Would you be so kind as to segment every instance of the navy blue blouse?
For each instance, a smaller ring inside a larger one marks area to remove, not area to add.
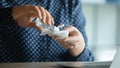
[[[85,31],[85,20],[82,12],[80,0],[0,0],[0,62],[42,62],[61,61],[94,61],[93,56],[89,50],[87,44],[87,39]],[[32,28],[27,28],[18,26],[13,19],[11,15],[11,13],[12,7],[16,6],[20,6],[18,5],[34,5],[41,6],[48,10],[54,18],[56,27],[58,24],[63,23],[66,25],[70,25],[74,26],[80,30],[84,38],[86,45],[85,49],[84,50],[79,56],[75,57],[71,56],[68,51],[68,50],[64,48],[56,41],[47,35],[43,36],[40,35],[40,31],[36,29]]]

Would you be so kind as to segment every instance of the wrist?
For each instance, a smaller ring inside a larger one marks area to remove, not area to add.
[[[77,46],[76,44],[74,47],[68,49],[69,53],[73,56],[75,57],[81,54],[85,48],[85,44],[80,45],[79,42]]]

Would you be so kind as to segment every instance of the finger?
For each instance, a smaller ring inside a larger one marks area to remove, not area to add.
[[[32,12],[31,14],[31,12],[26,14],[28,19],[29,19],[29,22],[33,21],[34,18],[39,17],[35,14],[37,13]]]
[[[34,6],[33,9],[36,13],[39,18],[42,18],[41,12],[39,8],[37,7],[39,6]]]
[[[54,25],[54,20],[52,16],[51,15],[52,20],[51,18],[51,25]]]
[[[69,32],[79,31],[75,28],[76,27],[70,26],[67,27],[63,29]]]
[[[46,13],[44,8],[43,7],[39,7],[39,8],[41,11],[42,18],[41,18],[43,23],[46,23]]]
[[[24,9],[28,11],[25,12],[29,13],[33,13],[32,12],[36,13],[36,16],[40,18],[42,18],[40,8],[39,10],[38,6],[36,6],[26,5]]]
[[[47,10],[45,10],[46,14],[46,23],[49,25],[53,24],[50,22],[52,22],[52,18],[50,17],[52,17]]]
[[[75,46],[75,45],[65,42],[61,39],[57,39],[56,41],[58,41],[63,47],[68,48]]]
[[[73,43],[79,41],[81,39],[80,36],[70,36],[72,37],[68,37],[63,40],[65,42],[69,43]]]
[[[71,45],[68,47],[76,46],[79,41],[72,41],[70,42],[65,42],[69,45]]]
[[[72,26],[69,26],[63,30],[70,32],[69,33],[69,37],[68,37],[63,40],[68,41],[70,40],[73,41],[75,40],[75,41],[80,39],[81,34],[80,33],[78,29]]]

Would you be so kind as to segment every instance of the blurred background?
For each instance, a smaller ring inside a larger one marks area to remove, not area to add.
[[[83,9],[83,12],[85,16],[87,24],[86,26],[86,30],[88,38],[88,41],[89,47],[93,53],[95,57],[95,61],[109,61],[113,60],[113,58],[115,54],[118,47],[119,45],[120,47],[120,0],[82,0],[83,6],[82,5]]]

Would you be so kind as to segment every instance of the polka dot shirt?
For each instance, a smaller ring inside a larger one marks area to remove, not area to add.
[[[81,4],[80,0],[0,0],[0,62],[46,62],[65,61],[94,61],[93,56],[89,50],[87,44],[87,38],[85,32],[85,21],[84,17],[82,13]],[[36,29],[32,28],[27,28],[18,26],[13,19],[11,15],[12,9],[15,6],[19,6],[22,5],[34,5],[41,6],[48,10],[54,18],[56,27],[58,24],[63,23],[66,25],[70,25],[74,26],[80,30],[83,35],[86,45],[85,49],[84,50],[79,56],[75,57],[71,56],[68,51],[68,50],[64,48],[56,41],[47,35],[43,36],[40,35],[40,31]]]

